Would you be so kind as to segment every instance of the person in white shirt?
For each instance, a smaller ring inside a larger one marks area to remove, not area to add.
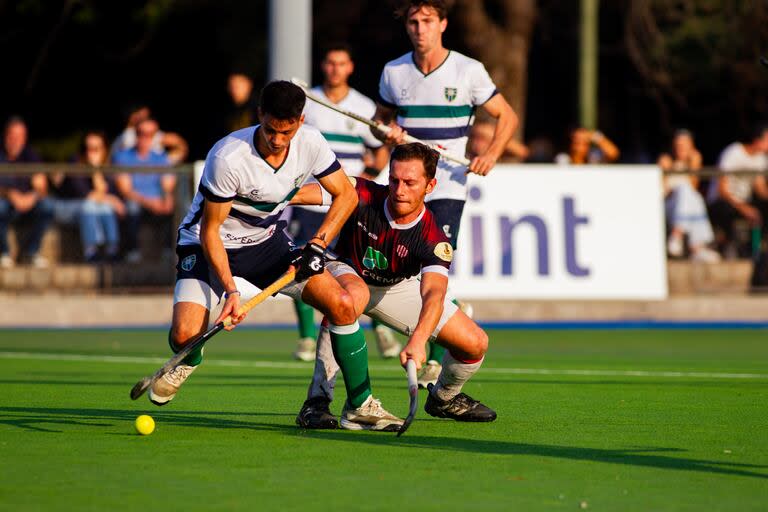
[[[409,134],[429,144],[438,145],[457,155],[465,155],[467,148],[467,134],[472,124],[475,109],[481,106],[496,122],[493,138],[484,154],[473,156],[468,167],[441,159],[437,171],[437,186],[427,197],[427,205],[434,214],[438,224],[455,248],[463,210],[467,195],[467,173],[471,172],[482,176],[489,174],[503,153],[519,122],[514,110],[498,91],[482,63],[443,46],[442,36],[447,27],[447,2],[443,0],[409,0],[395,13],[405,21],[405,28],[413,47],[412,51],[386,64],[380,79],[378,104],[375,118],[393,129],[386,135],[373,131],[379,138],[389,144],[404,143],[405,134]],[[419,378],[419,385],[423,387],[436,382],[441,369],[440,364],[445,352],[439,345],[431,343],[428,361]],[[471,315],[469,305],[464,305],[463,310]]]
[[[309,99],[304,108],[305,123],[318,129],[331,147],[348,176],[373,180],[388,163],[389,152],[382,142],[373,136],[368,126],[314,102]],[[376,109],[375,103],[349,85],[349,78],[355,70],[350,48],[342,44],[334,44],[327,47],[321,65],[324,80],[322,85],[313,88],[312,93],[344,109],[372,119]],[[311,361],[316,357],[317,329],[314,322],[314,309],[297,299],[294,303],[298,321],[299,339],[293,355],[298,360]],[[300,245],[313,235],[322,221],[327,208],[322,206],[292,206],[291,232],[296,243]],[[383,358],[393,358],[399,355],[401,347],[392,330],[374,320],[374,332],[379,352]],[[371,161],[371,165],[366,167],[366,158]]]
[[[745,219],[753,229],[755,236],[764,235],[766,226],[765,217],[768,213],[768,184],[764,175],[753,175],[751,176],[725,176],[711,181],[708,193],[708,201],[712,223],[715,228],[718,245],[723,251],[735,243],[734,220]],[[768,125],[757,125],[751,132],[744,142],[735,142],[726,147],[721,154],[718,166],[720,170],[727,173],[737,171],[752,171],[763,172],[768,170]],[[744,251],[736,250],[743,255]]]

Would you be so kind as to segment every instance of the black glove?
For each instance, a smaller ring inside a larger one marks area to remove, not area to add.
[[[313,276],[323,273],[326,262],[325,249],[320,245],[313,243],[307,243],[304,247],[298,257],[291,262],[297,269],[295,279],[296,282],[301,282],[308,279]]]

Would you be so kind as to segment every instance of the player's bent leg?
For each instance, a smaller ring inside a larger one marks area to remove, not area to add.
[[[169,333],[169,343],[174,353],[182,348],[185,343],[193,339],[205,331],[208,323],[209,313],[205,306],[192,302],[177,302],[173,308],[173,317],[171,329]],[[161,406],[166,404],[172,400],[182,385],[202,361],[202,346],[199,350],[193,351],[183,361],[161,377],[154,383],[148,394],[149,400],[156,405]]]
[[[296,423],[303,428],[314,429],[338,429],[338,420],[330,413],[330,404],[333,399],[334,388],[336,377],[339,367],[333,354],[331,339],[328,323],[324,320],[320,328],[317,343],[317,354],[312,382],[309,388],[306,399],[296,419]]]
[[[464,384],[479,370],[488,347],[488,338],[486,333],[473,321],[461,311],[457,311],[439,332],[437,342],[447,348],[443,361],[443,367],[436,384],[428,386],[429,395],[425,404],[425,411],[434,417],[449,418],[459,421],[486,422],[494,421],[497,417],[496,412],[461,391]]]

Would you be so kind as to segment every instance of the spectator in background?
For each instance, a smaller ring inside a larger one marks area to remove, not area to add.
[[[108,182],[99,170],[90,175],[72,175],[61,173],[54,174],[51,179],[54,196],[54,212],[56,221],[63,224],[78,224],[85,262],[94,262],[103,259],[114,262],[117,258],[119,249],[119,231],[117,217],[125,215],[125,208],[120,198],[108,193]],[[81,140],[79,153],[73,160],[74,162],[89,165],[99,169],[109,164],[108,142],[105,133],[97,131],[88,131]],[[103,254],[99,254],[99,247],[103,247]]]
[[[138,244],[138,238],[142,217],[147,217],[157,224],[163,235],[160,241],[163,252],[170,251],[172,241],[170,237],[172,218],[175,206],[174,191],[176,184],[176,177],[172,174],[140,173],[131,174],[121,173],[116,178],[116,187],[121,196],[125,199],[127,212],[125,236],[126,262],[133,263],[141,261],[142,257]],[[137,143],[135,147],[121,151],[112,156],[114,165],[134,167],[169,166],[171,162],[165,152],[154,150],[154,141],[159,130],[157,122],[151,118],[140,121],[136,126]]]
[[[768,211],[768,187],[765,176],[736,176],[730,175],[711,180],[708,196],[711,218],[717,232],[717,238],[721,251],[730,252],[740,252],[734,245],[736,241],[734,223],[737,219],[745,219],[756,233],[765,233],[765,216]],[[759,125],[752,130],[745,142],[735,142],[725,148],[721,154],[718,166],[720,170],[727,173],[737,171],[754,171],[763,172],[768,170],[768,125]]]
[[[668,254],[673,257],[683,257],[685,250],[684,243],[687,235],[689,253],[692,260],[710,263],[721,261],[719,254],[707,246],[715,240],[704,200],[698,190],[699,177],[688,174],[668,174],[674,172],[700,171],[702,164],[702,158],[695,146],[692,133],[687,130],[679,130],[674,134],[671,153],[661,154],[657,163],[666,174],[663,181],[665,200],[666,221],[670,229],[667,246]]]
[[[42,239],[53,217],[53,209],[51,201],[47,197],[47,181],[43,172],[29,175],[0,175],[0,267],[5,268],[13,267],[15,263],[10,254],[7,234],[10,223],[18,220],[30,224],[30,230],[26,247],[19,247],[19,257],[28,257],[34,267],[43,268],[48,267],[49,263],[46,258],[39,254]],[[0,147],[0,163],[32,163],[42,161],[39,157],[28,145],[28,133],[26,123],[20,117],[11,117],[4,126],[2,149]],[[22,238],[16,237],[20,244]]]
[[[477,119],[470,130],[467,152],[469,158],[484,154],[490,145],[495,132],[495,120]],[[507,144],[501,158],[507,160],[518,162],[524,161],[529,156],[529,150],[525,145],[513,138]]]
[[[228,111],[225,116],[224,133],[230,133],[237,130],[258,124],[258,120],[256,115],[257,107],[253,92],[254,85],[252,79],[243,73],[233,72],[228,76],[227,83],[227,91],[231,101]]]
[[[570,144],[568,153],[560,153],[555,158],[556,163],[564,165],[575,165],[612,163],[618,160],[620,152],[616,145],[602,133],[596,130],[589,130],[585,128],[576,128],[569,133]]]
[[[188,154],[188,145],[185,139],[178,134],[173,132],[165,132],[158,129],[152,141],[152,149],[158,153],[165,153],[170,163],[173,165],[179,164],[185,160]],[[111,153],[114,155],[124,150],[130,149],[136,146],[137,142],[137,135],[136,130],[139,123],[143,121],[151,118],[151,112],[148,106],[144,105],[140,105],[130,109],[128,117],[126,127],[114,141],[111,148]]]

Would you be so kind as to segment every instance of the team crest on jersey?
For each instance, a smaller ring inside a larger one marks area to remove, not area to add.
[[[184,258],[181,263],[181,268],[185,271],[189,272],[194,266],[196,262],[196,255],[192,254]]]
[[[396,253],[400,258],[404,258],[406,257],[408,253],[408,249],[403,245],[402,244],[398,244],[396,248]]]
[[[350,118],[349,117],[346,121],[346,127],[348,131],[352,131],[355,127],[355,121]]]
[[[444,94],[447,101],[452,102],[457,96],[457,88],[453,87],[445,87],[444,90]]]
[[[447,262],[451,262],[453,254],[452,248],[450,244],[446,242],[441,242],[435,246],[434,253],[440,259]]]
[[[262,197],[261,193],[258,189],[254,189],[250,191],[248,195],[251,200],[256,201],[261,201]]]

